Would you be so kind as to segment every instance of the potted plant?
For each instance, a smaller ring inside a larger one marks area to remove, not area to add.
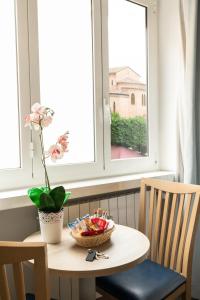
[[[49,156],[54,163],[57,159],[61,159],[63,157],[64,153],[68,151],[68,132],[62,135],[58,138],[56,143],[49,148],[48,151],[44,151],[43,133],[43,129],[51,124],[53,119],[54,111],[47,107],[42,106],[38,103],[36,103],[32,106],[30,114],[26,115],[25,120],[25,126],[28,126],[38,132],[40,142],[41,150],[41,162],[44,169],[45,186],[39,187],[33,187],[28,190],[28,195],[34,204],[38,209],[41,234],[44,241],[48,243],[57,243],[61,241],[62,230],[63,226],[64,205],[67,201],[71,193],[72,192],[66,192],[63,186],[59,186],[51,188],[49,179],[47,171],[46,160]]]

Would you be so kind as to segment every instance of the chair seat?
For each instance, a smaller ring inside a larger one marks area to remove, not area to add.
[[[30,293],[27,293],[26,296],[26,300],[35,300],[35,295]],[[50,300],[54,300],[56,299],[52,299]]]
[[[97,286],[110,294],[118,299],[135,300],[160,300],[171,294],[175,290],[180,286],[186,282],[186,278],[171,270],[149,260],[145,260],[145,261],[133,268],[125,272],[118,273],[110,276],[100,277],[96,279]]]
[[[27,293],[26,296],[26,300],[35,300],[35,298],[34,294]]]

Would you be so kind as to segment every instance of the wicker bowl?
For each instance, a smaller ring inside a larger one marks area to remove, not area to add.
[[[79,233],[71,232],[72,237],[76,240],[77,244],[83,247],[89,248],[96,247],[104,243],[109,240],[113,231],[115,227],[114,225],[113,227],[105,231],[105,232],[98,235],[90,236],[81,236],[81,234]]]

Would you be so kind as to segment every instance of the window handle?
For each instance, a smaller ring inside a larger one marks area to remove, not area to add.
[[[111,124],[111,110],[109,101],[105,98],[104,99],[104,108],[105,118],[108,119],[110,124]]]

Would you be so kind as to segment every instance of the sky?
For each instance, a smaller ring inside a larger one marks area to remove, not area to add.
[[[124,66],[129,66],[141,76],[144,81],[146,80],[146,38],[145,13],[146,9],[142,6],[128,1],[122,0],[109,0],[109,10],[108,14],[109,30],[109,68]]]

